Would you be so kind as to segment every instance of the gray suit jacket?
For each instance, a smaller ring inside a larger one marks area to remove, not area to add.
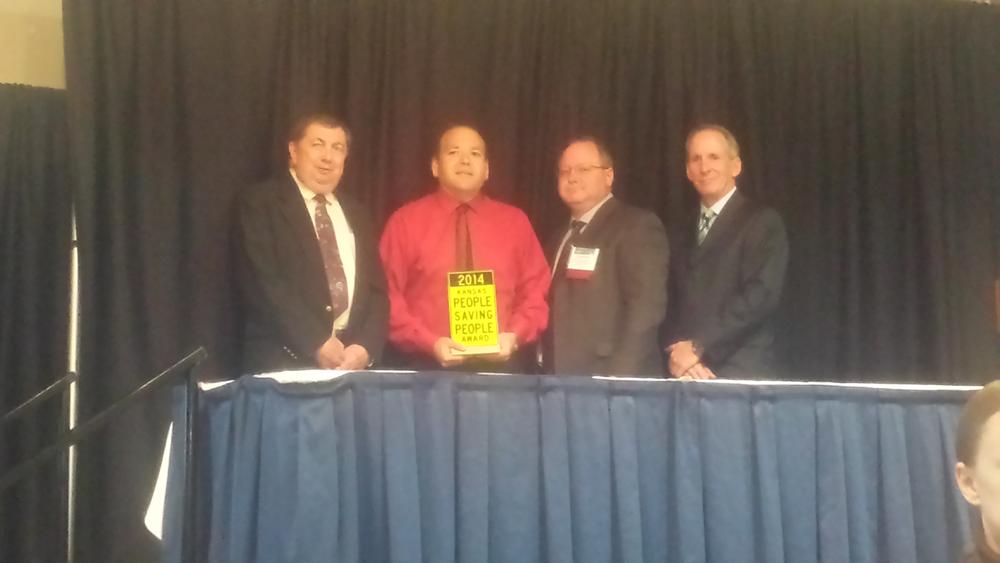
[[[550,324],[542,340],[545,372],[563,374],[664,375],[664,367],[658,333],[666,311],[669,246],[663,225],[655,214],[611,198],[605,203],[577,239],[577,246],[600,249],[596,267],[590,279],[580,280],[556,276],[550,290]],[[547,253],[552,264],[566,230],[559,230],[548,244]]]
[[[737,190],[716,219],[703,243],[698,246],[696,221],[687,222],[674,234],[675,256],[671,266],[671,308],[667,318],[666,345],[683,340],[693,340],[704,349],[702,361],[718,375],[724,377],[751,377],[770,376],[774,368],[772,321],[781,296],[788,259],[788,243],[783,222],[775,210],[758,204],[745,197]]]
[[[243,300],[243,373],[254,373],[315,366],[313,354],[331,334],[333,318],[322,258],[313,226],[300,192],[288,173],[249,188],[237,197],[237,274]],[[366,214],[355,201],[338,189],[337,198],[354,233],[356,247],[355,286],[348,326],[338,336],[346,345],[357,344],[364,346],[373,360],[377,361],[383,350],[388,319],[388,303],[385,278],[375,245],[375,235]]]

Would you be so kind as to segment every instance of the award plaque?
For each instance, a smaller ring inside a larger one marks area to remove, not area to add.
[[[499,352],[498,337],[498,325],[494,274],[492,270],[452,272],[448,274],[448,295],[451,338],[456,342],[466,347],[465,351],[454,351],[456,355],[492,354]]]

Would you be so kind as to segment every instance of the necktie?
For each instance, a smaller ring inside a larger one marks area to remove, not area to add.
[[[572,220],[569,235],[561,250],[557,266],[553,276],[554,279],[560,279],[565,273],[570,255],[572,252],[572,247],[579,237],[581,231],[587,222],[576,220]]]
[[[328,202],[324,195],[317,195],[313,198],[316,203],[315,216],[316,230],[325,270],[334,318],[338,317],[348,308],[348,292],[346,278],[332,221],[326,209]]]
[[[701,245],[707,236],[716,215],[715,211],[707,210],[702,212],[700,219],[697,236],[698,244]]]
[[[468,214],[471,208],[467,203],[461,203],[455,210],[456,215],[455,220],[456,229],[455,234],[455,262],[457,271],[467,271],[473,269],[473,258],[471,237],[468,224]]]

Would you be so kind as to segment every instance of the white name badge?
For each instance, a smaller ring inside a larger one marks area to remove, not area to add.
[[[567,264],[566,277],[572,279],[586,279],[590,278],[596,268],[599,252],[599,248],[588,248],[572,246],[570,255]]]

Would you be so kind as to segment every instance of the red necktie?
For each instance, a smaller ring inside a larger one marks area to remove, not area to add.
[[[471,237],[468,222],[468,214],[471,208],[467,203],[463,203],[456,207],[455,257],[456,271],[467,271],[473,269],[473,259]]]

